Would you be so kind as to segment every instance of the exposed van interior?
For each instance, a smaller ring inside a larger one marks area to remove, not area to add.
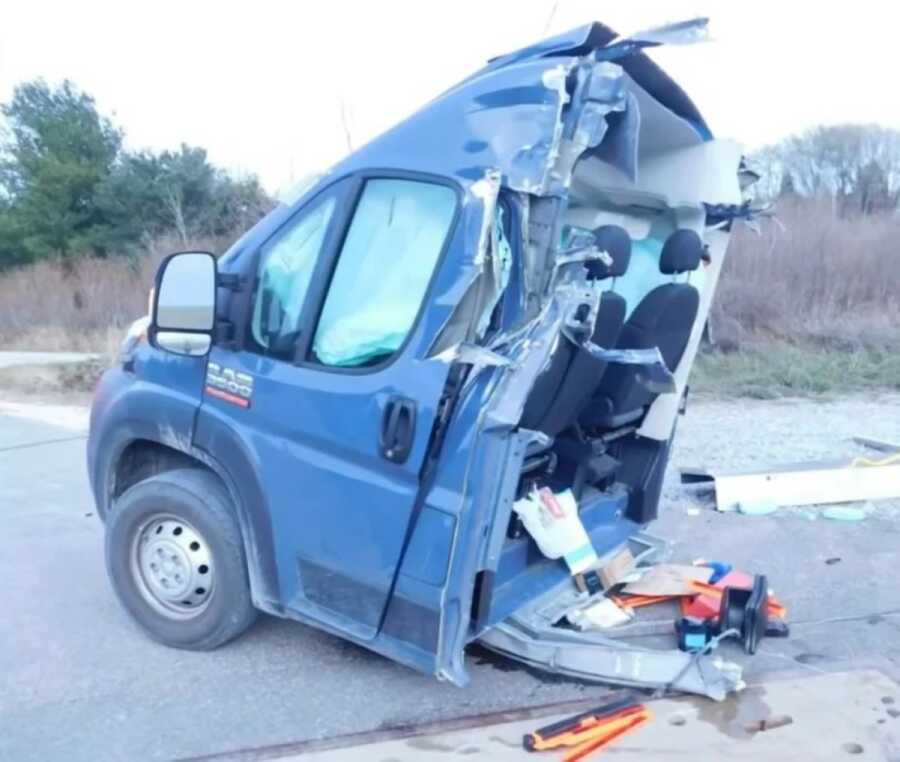
[[[736,176],[739,152],[734,144],[709,139],[700,128],[672,112],[630,79],[627,112],[609,115],[607,136],[596,148],[583,153],[573,170],[559,249],[590,241],[608,256],[582,264],[587,290],[600,293],[595,311],[586,306],[569,321],[570,331],[559,335],[549,361],[531,389],[519,426],[541,432],[547,439],[531,446],[525,456],[516,497],[524,497],[535,487],[549,486],[556,493],[570,488],[579,502],[581,517],[600,555],[655,518],[675,420],[727,243],[728,232],[706,226],[706,203],[740,204],[741,198]],[[496,577],[490,619],[515,607],[516,589],[525,569],[545,565],[534,549],[526,550],[529,541],[516,515],[512,514],[502,559]],[[586,341],[602,349],[645,350],[656,347],[676,383],[674,392],[661,393],[648,384],[642,366],[606,362],[585,348]]]
[[[706,318],[699,311],[709,257],[704,241],[705,215],[703,191],[717,183],[699,175],[713,171],[714,164],[704,160],[707,142],[700,129],[661,104],[632,79],[627,77],[628,109],[607,116],[608,129],[602,143],[584,153],[574,166],[562,231],[561,249],[575,242],[591,242],[608,256],[607,262],[591,261],[584,264],[587,287],[600,292],[596,313],[585,310],[579,336],[561,335],[548,365],[535,384],[520,424],[553,438],[550,447],[526,459],[522,485],[523,491],[543,473],[549,486],[572,489],[579,498],[586,489],[606,490],[617,480],[623,459],[632,456],[629,445],[658,394],[648,388],[642,366],[607,362],[590,353],[579,341],[607,349],[658,349],[669,371],[674,373],[682,363],[696,324]],[[650,518],[628,508],[642,523]]]

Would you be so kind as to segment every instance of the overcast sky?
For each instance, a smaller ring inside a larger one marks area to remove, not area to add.
[[[7,101],[15,84],[39,76],[55,83],[67,77],[96,98],[99,108],[125,130],[128,147],[162,149],[185,142],[207,148],[213,161],[233,170],[256,173],[273,193],[310,172],[327,167],[347,151],[341,114],[342,102],[356,146],[386,129],[493,56],[593,20],[603,21],[621,32],[702,15],[711,16],[712,43],[652,51],[653,57],[689,91],[717,135],[735,138],[752,149],[818,123],[875,122],[900,128],[900,88],[897,84],[900,14],[892,2],[813,3],[793,0],[716,3],[711,0],[634,1],[570,0],[457,0],[268,2],[80,0],[64,3],[24,0],[5,4],[0,23],[0,100]]]

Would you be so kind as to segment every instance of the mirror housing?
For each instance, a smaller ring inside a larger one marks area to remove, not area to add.
[[[151,307],[149,337],[151,344],[163,350],[183,355],[202,356],[207,354],[211,345],[216,313],[217,269],[215,255],[209,252],[189,251],[172,254],[161,263],[156,275],[153,300]]]

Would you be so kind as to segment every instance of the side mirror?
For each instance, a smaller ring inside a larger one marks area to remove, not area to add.
[[[181,252],[170,256],[162,262],[156,276],[149,335],[152,344],[160,348],[177,354],[199,356],[207,354],[211,345],[211,336],[215,321],[216,307],[216,278],[217,272],[215,255],[207,252]]]

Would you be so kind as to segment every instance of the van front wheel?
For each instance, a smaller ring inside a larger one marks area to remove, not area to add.
[[[106,562],[111,583],[122,604],[139,625],[153,638],[172,647],[196,650],[211,650],[238,636],[252,624],[256,616],[251,600],[242,540],[229,495],[221,483],[212,473],[199,469],[177,469],[149,478],[129,488],[115,504],[106,523]]]

